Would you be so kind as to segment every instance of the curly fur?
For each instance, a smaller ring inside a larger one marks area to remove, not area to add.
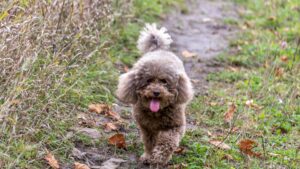
[[[138,43],[139,49],[145,53],[134,65],[130,71],[120,76],[117,92],[118,97],[122,102],[133,104],[133,115],[137,123],[142,135],[142,139],[144,143],[144,154],[140,159],[153,165],[165,165],[171,158],[174,151],[178,145],[185,131],[186,122],[185,117],[185,110],[187,103],[193,98],[193,91],[191,83],[186,73],[182,62],[174,53],[167,51],[167,47],[171,41],[170,37],[166,32],[165,27],[162,31],[156,28],[156,26],[150,29],[148,24],[146,31],[142,32]],[[154,99],[159,102],[159,109],[157,112],[153,112],[151,108],[149,108]],[[161,43],[156,43],[151,36],[152,36]],[[163,36],[159,33],[160,31],[163,32]]]

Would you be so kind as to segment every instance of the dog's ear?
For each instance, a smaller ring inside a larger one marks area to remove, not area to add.
[[[177,99],[177,103],[181,104],[189,102],[193,97],[193,88],[190,80],[186,74],[184,73],[185,74],[180,74],[179,77],[177,84],[177,93],[178,91]]]
[[[116,93],[117,96],[119,100],[125,103],[128,103],[135,104],[137,101],[136,87],[135,80],[135,71],[130,71],[120,76],[118,86]]]

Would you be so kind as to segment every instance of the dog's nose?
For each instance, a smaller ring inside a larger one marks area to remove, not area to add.
[[[153,94],[154,96],[158,97],[160,94],[160,92],[158,91],[154,91]]]

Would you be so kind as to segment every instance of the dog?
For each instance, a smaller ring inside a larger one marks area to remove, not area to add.
[[[132,69],[120,76],[116,93],[117,97],[120,101],[128,104],[132,104],[133,108],[133,115],[141,134],[144,145],[144,154],[139,158],[143,163],[147,163],[153,165],[162,166],[166,165],[171,158],[173,153],[179,145],[179,143],[185,132],[186,124],[185,110],[187,104],[193,99],[193,88],[190,80],[185,71],[183,63],[175,54],[170,51],[170,45],[173,41],[168,33],[166,28],[163,27],[159,29],[156,24],[147,24],[141,33],[137,42],[137,47],[143,56],[133,65]]]

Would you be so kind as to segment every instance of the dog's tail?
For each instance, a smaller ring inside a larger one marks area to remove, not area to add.
[[[140,34],[137,44],[137,48],[139,49],[141,53],[145,53],[156,50],[161,49],[167,50],[172,42],[171,36],[167,33],[167,29],[164,27],[158,29],[156,24],[154,23],[152,24],[146,24],[145,28],[144,29]]]

